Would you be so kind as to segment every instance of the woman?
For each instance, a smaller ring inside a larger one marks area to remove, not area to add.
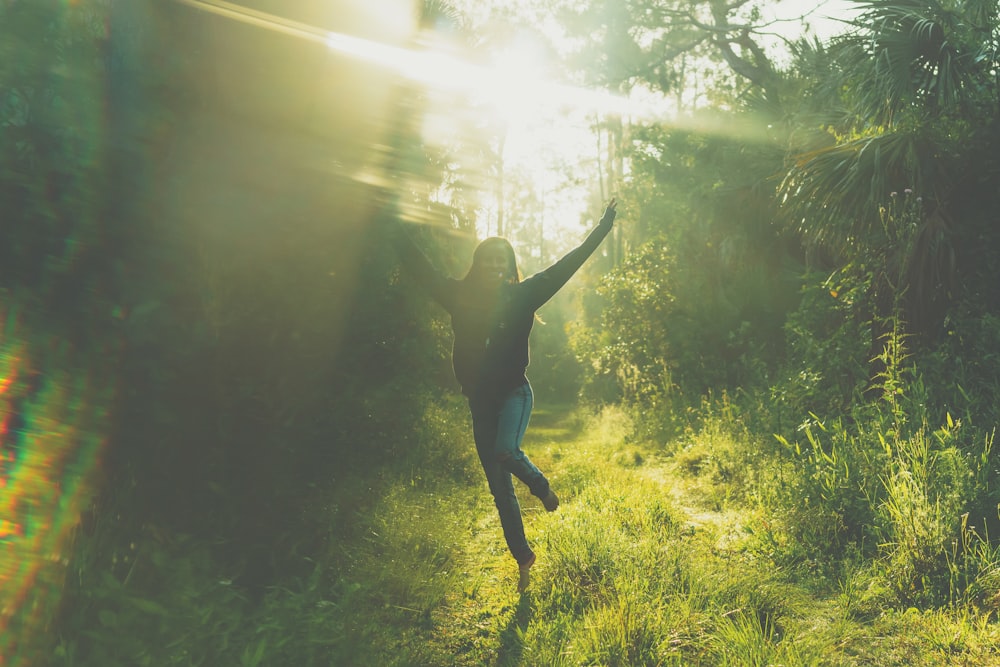
[[[616,214],[616,201],[612,199],[599,223],[582,244],[547,269],[521,281],[512,245],[504,238],[494,237],[484,240],[474,251],[472,265],[464,280],[449,279],[438,272],[405,234],[397,234],[397,246],[404,264],[451,315],[454,336],[453,369],[471,408],[475,444],[500,517],[508,548],[520,567],[519,591],[528,586],[529,571],[537,559],[527,541],[511,476],[519,478],[551,513],[560,504],[548,481],[520,448],[533,404],[532,392],[525,372],[529,362],[528,340],[537,309],[547,302],[585,262],[611,230]]]

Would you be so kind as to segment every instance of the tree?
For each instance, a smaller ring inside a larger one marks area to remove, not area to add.
[[[968,252],[985,220],[968,201],[989,202],[999,173],[997,159],[1000,93],[995,65],[998,51],[997,11],[995,2],[942,3],[935,0],[866,0],[854,30],[828,47],[801,45],[798,61],[807,64],[829,59],[834,63],[813,80],[819,91],[812,102],[827,109],[815,132],[799,130],[798,144],[793,145],[780,191],[784,214],[809,245],[835,252],[843,262],[862,264],[879,256],[882,264],[872,279],[877,316],[885,317],[895,294],[906,294],[906,319],[916,333],[934,332],[954,294],[961,254]],[[912,192],[923,204],[904,243],[892,243],[884,230],[879,209],[886,209],[892,193]],[[891,285],[888,264],[903,272],[900,284]]]
[[[92,500],[112,425],[110,417],[116,404],[121,343],[116,222],[108,219],[112,199],[128,199],[128,193],[114,191],[118,145],[108,145],[107,112],[119,120],[117,100],[107,100],[105,85],[112,70],[107,55],[118,34],[105,31],[111,19],[108,3],[71,4],[41,0],[0,3],[0,231],[0,315],[7,322],[0,337],[0,440],[0,539],[4,553],[0,582],[0,659],[15,664],[45,663],[50,656],[51,624],[58,610],[60,583],[64,581],[76,525]]]

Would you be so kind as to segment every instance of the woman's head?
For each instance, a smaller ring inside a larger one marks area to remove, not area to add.
[[[520,279],[520,274],[517,267],[514,249],[508,240],[500,237],[490,237],[481,242],[474,251],[472,265],[466,278],[488,285],[498,285],[506,283],[517,283]]]

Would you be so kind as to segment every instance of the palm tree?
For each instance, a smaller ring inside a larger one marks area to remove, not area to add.
[[[913,333],[929,333],[953,292],[961,244],[968,227],[979,224],[966,201],[993,196],[1000,170],[992,155],[998,146],[998,12],[995,0],[950,1],[934,0],[862,0],[863,13],[853,24],[854,29],[825,49],[819,45],[803,46],[799,61],[830,58],[824,80],[811,92],[827,114],[816,133],[792,152],[779,191],[784,214],[809,245],[835,251],[843,262],[879,264],[882,268],[871,276],[877,317],[887,315],[895,299],[906,293],[904,318]],[[881,212],[891,201],[890,193],[908,191],[920,199],[920,210],[906,239],[887,232]]]

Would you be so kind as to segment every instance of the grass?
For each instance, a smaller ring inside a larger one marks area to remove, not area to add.
[[[156,566],[158,579],[174,582],[155,602],[143,598],[137,582],[104,586],[91,596],[87,615],[98,622],[80,633],[86,643],[64,636],[53,664],[144,664],[472,666],[791,665],[1000,665],[995,609],[964,606],[919,610],[893,607],[891,586],[860,562],[837,580],[813,574],[807,565],[790,566],[769,526],[774,519],[756,500],[751,443],[741,442],[716,423],[667,445],[635,442],[630,420],[617,408],[593,416],[557,409],[536,411],[523,447],[551,480],[563,504],[550,514],[518,484],[528,536],[539,556],[527,594],[516,593],[517,568],[505,549],[497,516],[473,452],[461,428],[440,429],[444,441],[430,443],[423,455],[450,469],[439,471],[402,460],[383,472],[381,483],[354,510],[351,530],[345,532],[342,511],[331,514],[327,552],[302,555],[311,566],[271,587],[255,602],[219,576],[206,549],[195,544],[172,543],[147,557],[146,573]],[[335,508],[364,484],[328,490]]]
[[[865,594],[811,581],[801,569],[785,569],[770,557],[757,527],[768,522],[762,509],[753,507],[752,478],[747,467],[747,447],[713,426],[668,447],[633,442],[631,425],[622,411],[610,410],[591,418],[557,410],[536,412],[524,443],[525,450],[548,475],[564,502],[557,512],[549,514],[519,487],[527,530],[539,557],[528,594],[515,592],[516,568],[504,549],[498,522],[483,483],[438,490],[428,513],[393,529],[392,550],[402,559],[427,548],[420,565],[396,563],[403,582],[366,601],[366,607],[382,605],[379,664],[406,665],[921,665],[1000,664],[992,644],[999,638],[990,614],[974,615],[965,610],[895,611],[888,607],[873,615],[855,614]],[[419,490],[408,490],[388,498],[382,512],[395,516],[431,497]]]

